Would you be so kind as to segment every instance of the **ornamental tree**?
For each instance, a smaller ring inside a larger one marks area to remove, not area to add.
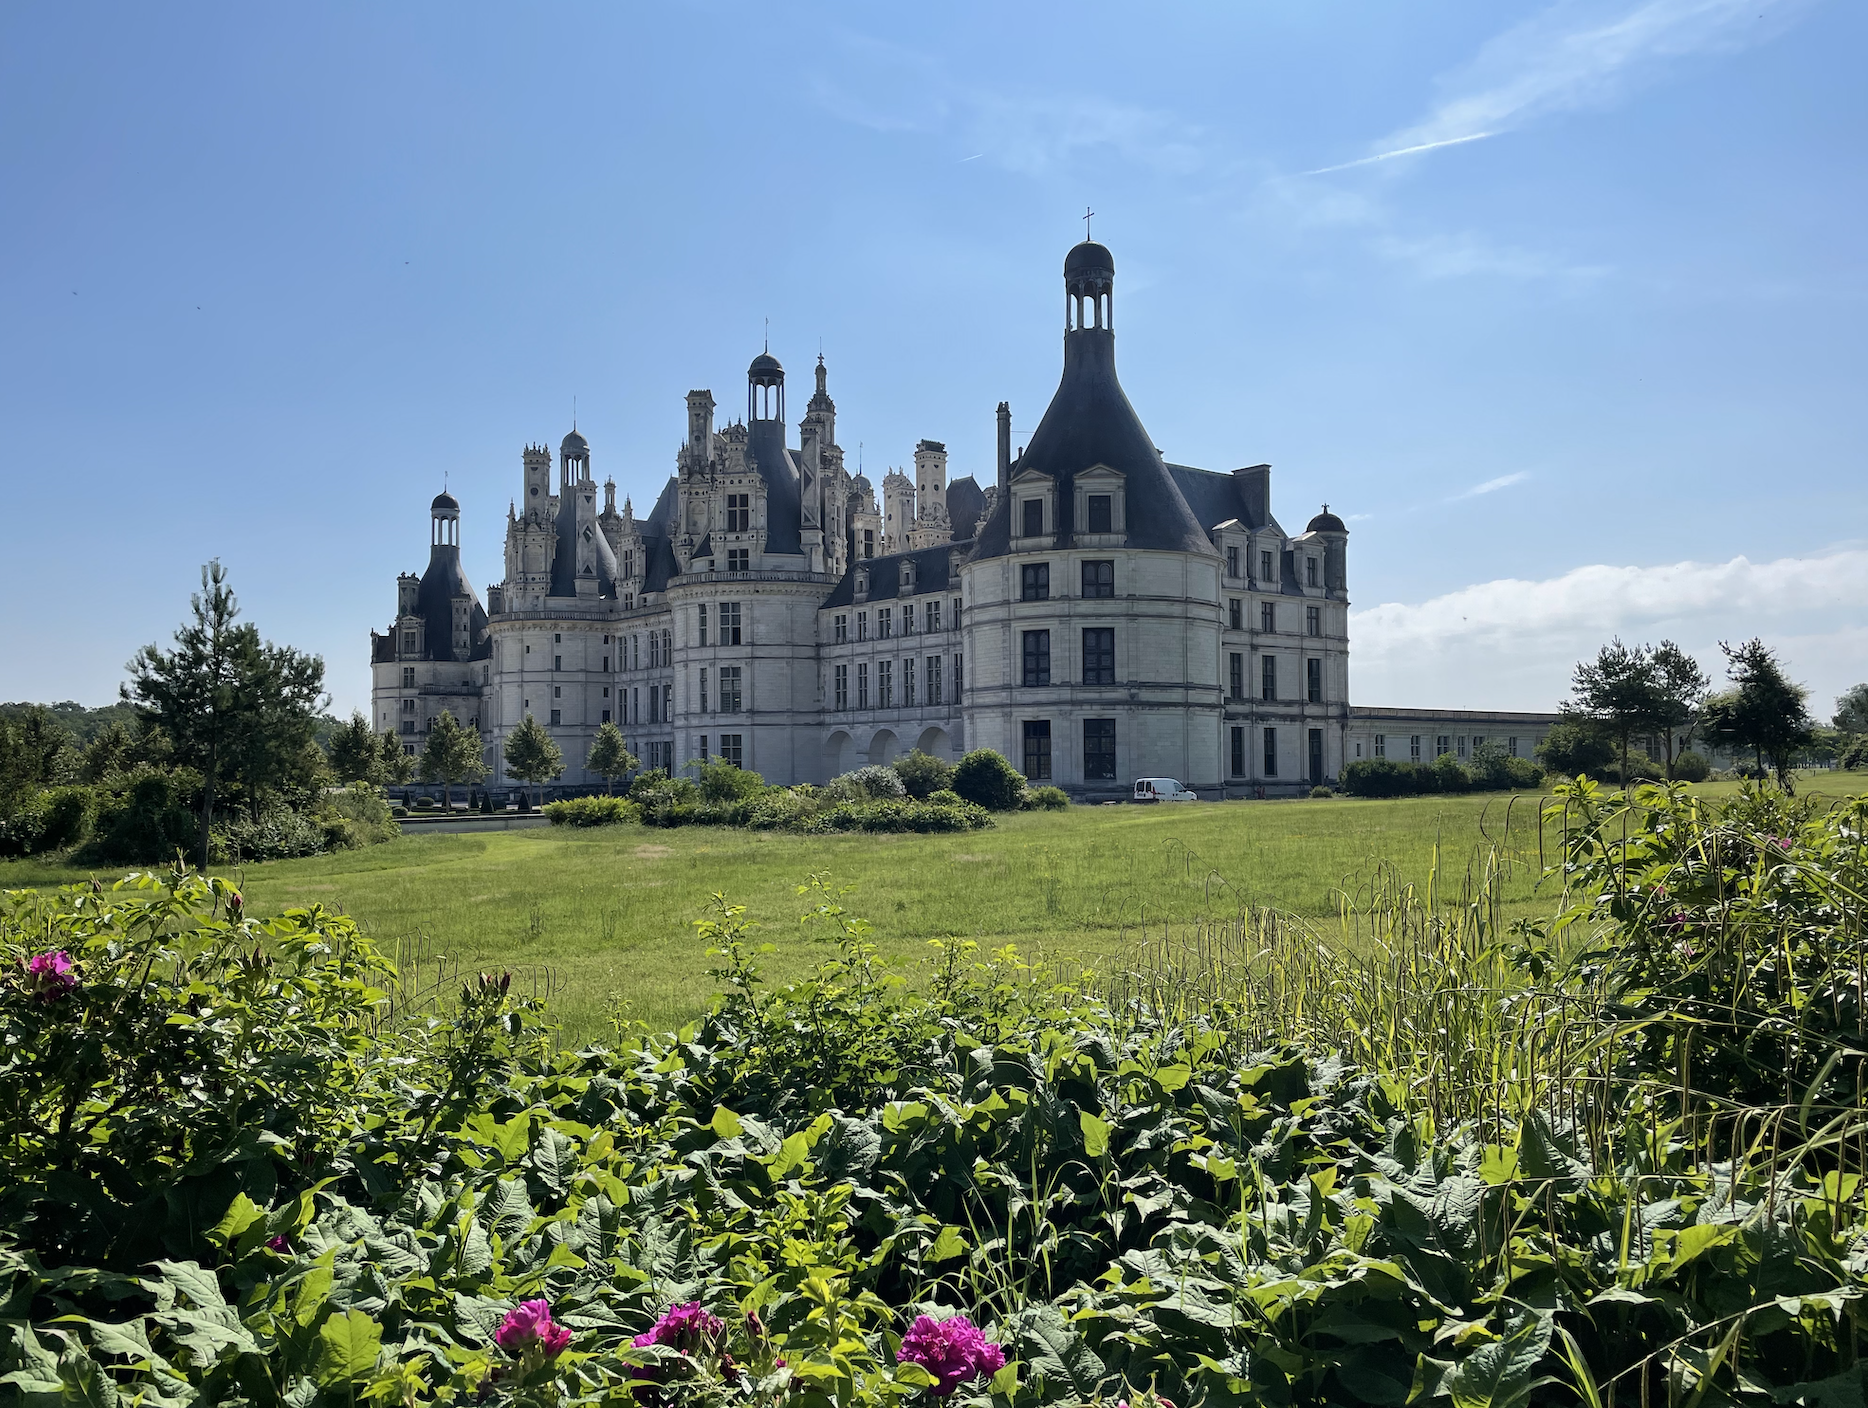
[[[585,767],[590,772],[605,779],[607,792],[613,794],[615,780],[635,772],[640,766],[638,759],[628,751],[624,737],[615,722],[605,722],[600,727],[587,757]]]
[[[559,777],[564,769],[564,757],[561,749],[542,726],[529,713],[505,740],[504,749],[505,770],[511,777],[538,785]]]
[[[487,775],[483,745],[477,729],[459,724],[449,710],[444,710],[433,720],[420,759],[421,778],[426,782],[440,782],[444,789],[444,811],[451,811],[451,785],[476,783]]]

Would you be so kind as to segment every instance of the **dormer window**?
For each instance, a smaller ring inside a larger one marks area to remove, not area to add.
[[[1319,576],[1319,560],[1313,556],[1306,556],[1306,585],[1313,588],[1320,585]]]
[[[1035,498],[1029,498],[1022,501],[1021,508],[1021,536],[1030,537],[1042,536],[1043,530],[1043,500]]]
[[[743,532],[750,531],[750,495],[743,493],[733,494],[726,495],[726,521],[725,532]]]
[[[910,592],[914,589],[915,581],[915,565],[911,558],[901,561],[899,577],[899,586],[902,591]]]
[[[1086,522],[1087,531],[1093,533],[1109,533],[1113,531],[1112,522],[1111,494],[1092,494],[1087,497]]]

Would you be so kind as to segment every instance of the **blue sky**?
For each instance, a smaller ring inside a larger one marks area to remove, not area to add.
[[[174,629],[203,561],[218,554],[263,632],[325,655],[337,709],[365,701],[367,634],[393,614],[395,574],[426,561],[426,504],[445,479],[462,500],[468,573],[481,590],[500,575],[501,528],[527,440],[558,441],[576,410],[598,473],[643,504],[671,471],[688,388],[708,386],[730,414],[764,334],[800,382],[823,347],[845,447],[872,471],[907,462],[918,437],[945,440],[955,473],[990,474],[994,404],[1008,398],[1022,440],[1054,389],[1061,349],[1060,263],[1087,203],[1116,258],[1119,359],[1128,393],[1170,459],[1220,469],[1271,461],[1275,512],[1294,530],[1325,500],[1351,523],[1352,697],[1365,704],[1551,708],[1575,658],[1609,636],[1678,639],[1713,665],[1719,640],[1758,633],[1779,644],[1819,706],[1868,672],[1864,221],[1868,8],[1835,0],[1647,0],[1399,5],[1296,0],[1216,6],[129,6],[10,4],[0,16],[0,424],[5,426],[0,698],[109,700],[134,648]]]

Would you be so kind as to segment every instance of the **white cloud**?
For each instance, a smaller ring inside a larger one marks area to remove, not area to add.
[[[1322,175],[1369,165],[1448,146],[1474,142],[1496,134],[1488,132],[1479,132],[1442,140],[1417,144],[1315,169],[1302,173],[1307,176]]]
[[[1487,480],[1451,497],[1451,502],[1487,494],[1524,482],[1531,478],[1530,471],[1519,471]]]
[[[1670,63],[1691,54],[1735,51],[1775,36],[1812,0],[1646,0],[1632,8],[1594,3],[1560,3],[1488,41],[1470,63],[1443,79],[1444,97],[1424,119],[1375,143],[1376,154],[1340,167],[1385,161],[1395,156],[1438,149],[1506,131],[1552,113],[1607,106],[1621,99],[1629,90],[1660,75]]]
[[[1812,687],[1812,711],[1826,717],[1835,694],[1868,675],[1868,626],[1862,625],[1860,604],[1868,595],[1868,548],[1849,546],[1812,556],[1756,563],[1742,556],[1723,563],[1684,562],[1654,566],[1590,565],[1541,581],[1510,579],[1481,583],[1416,604],[1388,603],[1351,613],[1352,699],[1359,704],[1449,707],[1551,709],[1567,694],[1571,667],[1614,635],[1649,642],[1669,637],[1694,654],[1716,679],[1724,672],[1717,642],[1760,636],[1779,649],[1796,679]]]

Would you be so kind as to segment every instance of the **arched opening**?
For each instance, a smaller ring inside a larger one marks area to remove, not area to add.
[[[831,735],[823,744],[823,760],[826,781],[852,770],[852,760],[854,740],[848,732],[840,730]]]
[[[916,743],[916,749],[944,761],[953,762],[951,740],[946,730],[939,727],[930,727],[922,732]]]
[[[886,728],[878,731],[872,738],[867,751],[866,762],[871,765],[888,765],[902,752],[900,741],[893,731]]]

